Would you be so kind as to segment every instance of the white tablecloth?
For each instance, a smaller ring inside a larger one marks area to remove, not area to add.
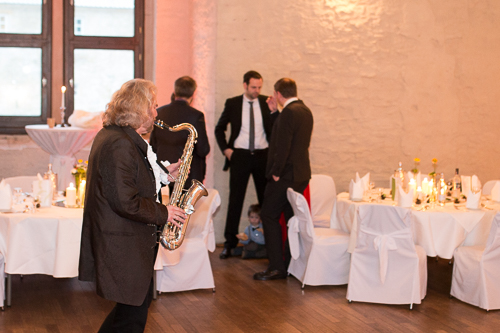
[[[6,259],[5,272],[11,274],[45,274],[57,277],[74,277],[78,275],[78,271],[83,213],[83,209],[73,209],[53,206],[49,208],[39,208],[35,214],[23,213],[0,213],[0,250]]]
[[[42,149],[50,154],[50,162],[53,166],[53,171],[58,174],[58,190],[64,191],[70,182],[74,182],[74,178],[71,171],[75,164],[76,160],[74,154],[91,142],[99,130],[94,128],[60,127],[49,128],[48,125],[27,125],[25,128],[28,134]]]
[[[499,204],[491,205],[492,209],[468,210],[461,204],[456,209],[451,202],[442,207],[437,203],[433,209],[422,211],[420,207],[411,208],[414,234],[416,244],[421,245],[429,256],[438,256],[442,258],[451,259],[455,249],[461,245],[471,246],[476,245],[485,245],[487,240],[492,221],[496,213],[500,208]],[[391,205],[395,204],[390,198],[377,202],[350,202],[348,193],[340,193],[337,197],[337,220],[332,219],[332,228],[340,229],[351,234],[348,252],[352,252],[356,244],[357,234],[357,209],[360,205],[371,204]]]

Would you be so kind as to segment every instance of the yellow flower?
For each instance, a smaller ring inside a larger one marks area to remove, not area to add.
[[[78,159],[78,163],[82,163],[84,161],[82,159]]]
[[[419,158],[415,158],[414,161],[414,162],[419,163],[420,161],[420,159]]]
[[[433,164],[436,164],[438,160],[436,159],[438,158],[433,158],[432,161]]]

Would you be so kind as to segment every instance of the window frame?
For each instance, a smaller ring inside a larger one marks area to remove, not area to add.
[[[74,49],[99,49],[122,50],[130,50],[134,51],[134,78],[144,78],[144,45],[145,39],[144,35],[145,13],[145,0],[134,0],[134,37],[112,37],[74,35],[74,1],[70,0],[69,2],[65,1],[63,6],[64,18],[64,32],[63,41],[64,47],[63,82],[67,89],[65,97],[66,101],[66,112],[65,116],[66,122],[68,117],[74,112],[74,87],[73,83],[74,77]]]
[[[42,7],[42,30],[41,34],[28,34],[0,33],[0,47],[40,48],[42,52],[42,66],[41,70],[42,82],[40,82],[41,96],[41,114],[38,116],[0,116],[0,134],[26,134],[25,126],[31,124],[42,124],[46,123],[48,115],[51,109],[51,99],[52,63],[51,59],[52,55],[52,1],[43,0],[41,5]]]

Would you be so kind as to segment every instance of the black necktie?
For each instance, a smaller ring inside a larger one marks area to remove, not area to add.
[[[255,131],[254,116],[253,105],[253,101],[250,101],[250,120],[249,139],[249,148],[250,152],[253,152],[255,148]]]

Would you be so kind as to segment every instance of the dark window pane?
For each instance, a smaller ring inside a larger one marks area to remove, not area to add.
[[[0,116],[37,116],[41,115],[41,87],[42,49],[36,48],[0,47],[0,80]]]
[[[42,30],[42,0],[0,0],[0,33],[27,34],[41,34]]]
[[[134,37],[134,18],[135,0],[75,0],[74,13],[74,34],[81,36]]]
[[[104,111],[106,105],[110,100],[113,93],[120,88],[122,84],[129,80],[134,78],[134,52],[131,50],[112,50],[90,49],[75,49],[74,54],[74,109],[93,112]]]

